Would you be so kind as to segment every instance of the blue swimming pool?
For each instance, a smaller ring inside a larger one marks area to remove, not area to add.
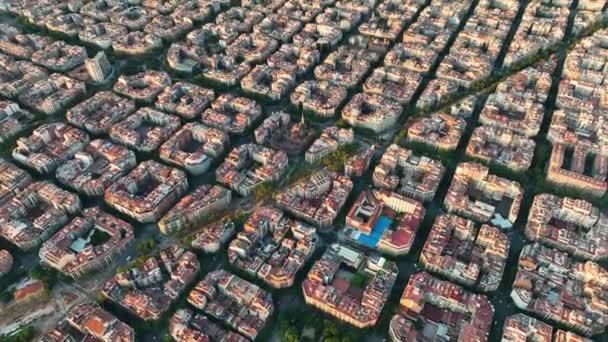
[[[392,220],[385,216],[381,216],[377,221],[369,235],[362,234],[361,233],[357,239],[357,242],[365,246],[370,248],[374,248],[377,246],[378,242],[384,231],[390,227],[392,223]]]

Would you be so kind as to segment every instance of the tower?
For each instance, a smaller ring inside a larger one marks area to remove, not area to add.
[[[97,53],[95,57],[85,61],[85,66],[87,71],[93,82],[98,83],[103,83],[111,76],[113,72],[113,68],[103,51]]]

